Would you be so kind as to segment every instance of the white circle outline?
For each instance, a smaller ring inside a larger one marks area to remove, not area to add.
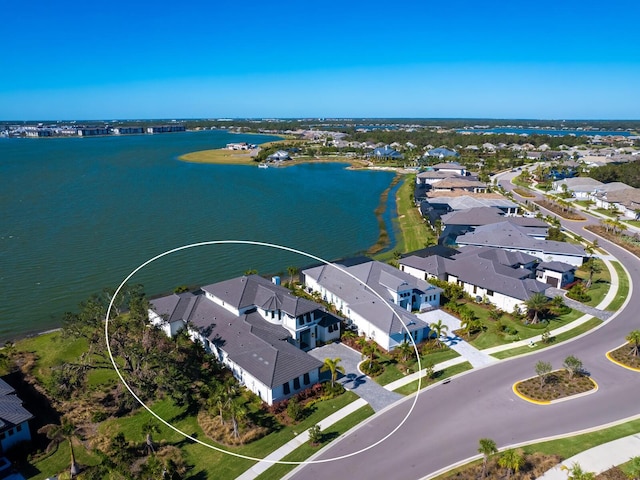
[[[120,380],[138,403],[160,422],[177,433],[194,442],[219,452],[252,461],[276,464],[299,465],[328,463],[332,461],[345,459],[362,453],[384,442],[400,428],[407,420],[415,408],[421,390],[422,376],[418,375],[418,385],[414,399],[408,412],[399,424],[385,436],[373,444],[354,452],[345,455],[323,459],[307,461],[288,461],[263,459],[225,450],[198,439],[184,432],[162,418],[147,406],[136,394],[124,379],[116,363],[111,350],[108,330],[110,313],[117,295],[129,279],[142,269],[154,261],[178,251],[201,246],[221,244],[229,244],[252,245],[274,248],[302,255],[336,268],[362,284],[366,288],[383,301],[401,323],[404,329],[408,333],[415,352],[418,364],[418,372],[422,371],[420,357],[415,341],[405,323],[384,298],[355,276],[339,266],[314,255],[286,246],[257,241],[245,240],[215,240],[195,243],[181,246],[164,252],[153,257],[137,267],[123,280],[114,293],[107,309],[105,323],[105,333],[106,345],[111,362]]]

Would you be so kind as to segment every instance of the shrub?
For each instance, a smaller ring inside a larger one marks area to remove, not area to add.
[[[291,420],[296,421],[296,422],[302,419],[304,415],[304,409],[295,396],[288,403],[287,410],[287,414]]]

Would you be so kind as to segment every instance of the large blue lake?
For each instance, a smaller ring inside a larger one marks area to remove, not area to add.
[[[347,170],[345,164],[310,164],[281,168],[259,169],[255,167],[184,163],[177,158],[187,152],[221,147],[230,142],[266,142],[274,137],[236,135],[217,131],[142,136],[54,139],[0,139],[0,177],[4,185],[0,192],[0,340],[59,326],[61,314],[104,287],[115,288],[135,267],[164,251],[191,243],[218,240],[246,240],[282,244],[329,260],[362,252],[376,242],[379,232],[374,210],[393,176],[390,172]],[[309,258],[265,247],[234,245],[211,245],[181,251],[154,262],[133,277],[132,283],[143,283],[149,294],[169,291],[181,284],[198,285],[211,283],[255,269],[264,274],[285,271],[288,265],[303,266],[313,262]]]

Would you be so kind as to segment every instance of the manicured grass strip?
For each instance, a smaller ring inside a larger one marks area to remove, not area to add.
[[[51,453],[51,454],[38,463],[39,473],[28,478],[34,480],[42,480],[64,472],[68,474],[70,466],[70,451],[68,441],[64,440]],[[82,466],[94,466],[100,463],[98,456],[89,452],[82,446],[78,440],[74,440],[73,448],[75,457],[78,464]],[[40,468],[41,464],[43,467],[46,463],[46,470]]]
[[[538,341],[534,347],[524,346],[512,349],[494,353],[492,356],[498,359],[503,359],[512,357],[539,350],[551,346],[582,334],[598,326],[602,323],[601,319],[593,318],[573,329],[562,333],[556,336],[554,341],[548,344]]]
[[[322,446],[326,445],[327,443],[345,433],[356,425],[374,414],[373,409],[367,404],[345,418],[339,421],[322,432],[323,436],[327,440],[323,442]],[[275,464],[257,477],[258,480],[278,480],[298,466],[294,464]],[[284,457],[282,461],[290,461],[301,462],[306,460],[318,451],[321,446],[313,447],[307,443],[305,443],[290,454]]]
[[[617,293],[615,298],[605,309],[611,311],[616,311],[621,308],[627,297],[629,293],[629,279],[623,267],[620,263],[616,261],[611,262],[615,269],[618,275],[618,280],[619,284]]]
[[[518,187],[514,187],[513,191],[523,197],[528,198],[535,198],[535,194],[528,189],[526,188]]]
[[[426,365],[430,363],[434,365],[461,356],[452,349],[444,348],[425,355],[421,355],[420,359],[422,368],[425,368]],[[403,377],[406,375],[398,369],[398,365],[389,361],[389,362],[384,365],[385,369],[383,373],[373,379],[380,385],[386,385]],[[414,356],[407,366],[410,372],[414,372],[418,370],[418,363]]]
[[[434,239],[433,234],[423,218],[420,214],[419,209],[415,206],[413,196],[413,191],[416,175],[406,175],[397,193],[397,219],[399,228],[401,235],[395,250],[405,253],[423,248]]]
[[[421,388],[424,388],[430,385],[441,381],[445,379],[472,369],[472,365],[468,362],[463,362],[438,371],[440,374],[434,379],[430,379],[426,377],[422,377]],[[418,381],[416,380],[395,390],[394,391],[403,395],[409,395],[416,392],[418,385]]]

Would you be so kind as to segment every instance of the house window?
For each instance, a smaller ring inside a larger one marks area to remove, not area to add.
[[[22,426],[21,425],[17,425],[16,427],[16,431],[19,432],[22,430]]]
[[[298,317],[298,326],[302,326],[304,325],[304,321],[303,317]]]
[[[488,296],[492,296],[494,295],[494,291],[490,290],[487,290],[486,295]]]
[[[1,433],[0,434],[0,440],[1,440],[5,439],[5,433],[3,432]]]
[[[310,378],[309,373],[305,373],[303,377],[303,381],[305,385],[309,385],[310,383]]]
[[[285,382],[287,383],[283,384],[283,393],[286,395],[290,394],[290,387],[289,382]]]
[[[300,382],[299,377],[296,377],[293,381],[293,385],[295,390],[299,390],[300,388]]]

